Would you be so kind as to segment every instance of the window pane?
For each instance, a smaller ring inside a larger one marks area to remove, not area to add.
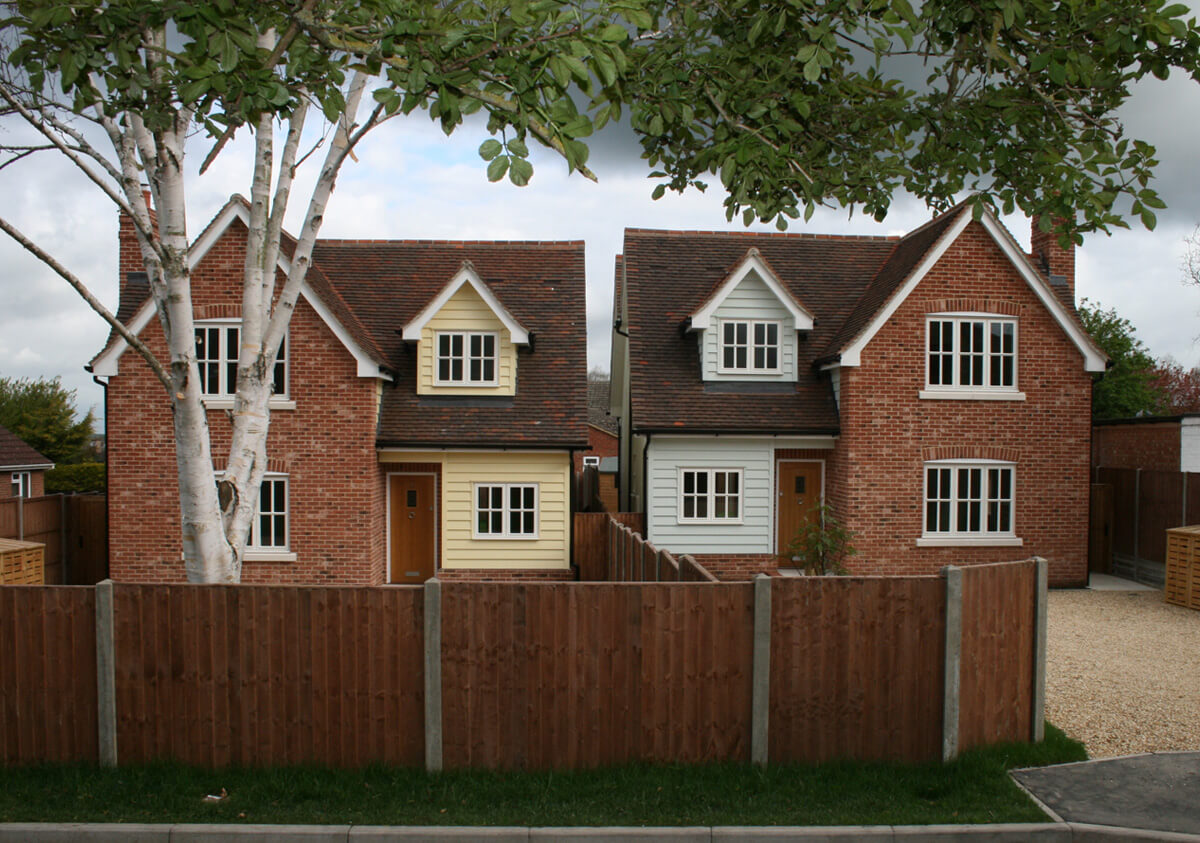
[[[523,532],[528,535],[532,535],[536,533],[535,524],[535,512],[529,511],[524,514],[524,528]]]
[[[718,494],[724,494],[726,490],[727,473],[723,472],[715,472],[714,481],[715,492]]]
[[[722,518],[726,517],[726,498],[722,496],[719,496],[714,499],[714,517],[718,518]]]
[[[696,491],[701,494],[706,494],[708,490],[708,481],[709,477],[708,472],[695,472],[696,487]]]
[[[490,532],[497,534],[501,534],[503,531],[503,513],[500,511],[491,512],[491,527]]]
[[[510,534],[519,534],[521,531],[522,515],[520,511],[512,511],[509,516],[509,530]]]
[[[493,358],[488,358],[483,361],[483,367],[482,380],[486,382],[490,382],[495,380],[495,362]]]
[[[532,486],[524,487],[524,504],[527,509],[533,509],[535,506],[535,488]]]
[[[463,361],[461,357],[455,357],[450,360],[450,380],[455,381],[459,381],[463,380]]]
[[[683,489],[685,494],[692,494],[695,490],[695,472],[685,471],[683,474]]]
[[[738,345],[743,345],[747,344],[748,334],[748,327],[747,323],[735,323],[735,325]]]
[[[730,345],[726,345],[723,351],[723,368],[730,369],[735,367],[736,359],[736,351],[734,347]]]
[[[707,497],[699,497],[695,499],[696,501],[696,512],[695,514],[697,518],[708,518],[708,501]]]
[[[683,499],[683,518],[695,518],[695,498],[690,496],[685,496]]]
[[[477,516],[477,533],[484,534],[488,533],[489,517],[488,513],[480,509]]]
[[[732,519],[735,519],[739,517],[739,499],[732,495],[727,502],[727,516]]]
[[[735,367],[741,369],[747,368],[747,348],[744,346],[739,346],[736,348],[735,359]]]
[[[482,360],[477,358],[473,358],[470,360],[469,375],[469,380],[477,382],[483,380],[482,364]]]
[[[778,369],[778,349],[774,346],[772,346],[767,349],[767,354],[766,369]]]

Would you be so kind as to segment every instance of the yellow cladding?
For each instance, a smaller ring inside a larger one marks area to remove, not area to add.
[[[436,463],[441,465],[441,494],[439,505],[441,564],[442,568],[501,569],[567,569],[570,563],[569,494],[571,471],[570,455],[564,452],[386,452],[379,455],[382,463]],[[537,539],[491,539],[474,537],[474,489],[478,483],[509,483],[536,484],[538,488]]]
[[[514,395],[516,376],[516,350],[508,330],[470,284],[464,284],[441,308],[423,328],[418,350],[417,393],[422,394],[489,395]],[[435,384],[435,373],[437,349],[437,334],[444,331],[492,332],[498,336],[497,386],[456,386]]]

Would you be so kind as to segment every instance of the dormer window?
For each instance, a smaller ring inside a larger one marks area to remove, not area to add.
[[[492,332],[438,332],[437,337],[436,383],[440,385],[459,385],[488,386],[497,384],[497,361],[498,335]]]
[[[773,321],[725,321],[721,322],[720,372],[772,373],[779,371],[780,348],[780,323]]]

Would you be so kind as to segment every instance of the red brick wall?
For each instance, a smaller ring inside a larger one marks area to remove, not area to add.
[[[1087,581],[1087,519],[1091,381],[1079,352],[981,226],[973,222],[864,349],[860,367],[841,369],[841,433],[834,455],[827,463],[826,497],[846,527],[854,531],[857,553],[847,564],[854,574],[929,574],[948,564],[962,565],[1040,556],[1049,559],[1051,585],[1077,585]],[[923,528],[923,461],[951,454],[976,457],[1000,453],[1016,460],[1015,533],[1023,539],[1023,547],[916,547]],[[925,382],[925,314],[950,311],[1007,312],[1018,316],[1018,385],[1026,401],[921,400],[917,397]]]
[[[44,470],[30,471],[30,497],[40,497],[44,495]],[[9,470],[0,471],[0,500],[12,499],[12,483],[11,476],[13,472]]]
[[[778,575],[778,558],[772,554],[711,555],[707,554],[690,554],[698,563],[723,582],[752,581],[758,574],[763,573],[773,576]]]
[[[1180,471],[1180,422],[1174,421],[1157,423],[1138,423],[1123,425],[1103,425],[1094,427],[1092,433],[1092,465],[1097,466],[1172,471]]]
[[[588,451],[576,452],[573,457],[575,473],[582,471],[584,456],[614,457],[618,456],[618,439],[615,435],[589,424],[588,426],[589,442]]]
[[[292,319],[289,338],[290,395],[298,409],[272,411],[268,446],[269,460],[289,473],[289,542],[298,559],[292,563],[245,562],[243,582],[380,584],[384,578],[384,515],[385,483],[375,452],[376,381],[357,377],[355,362],[307,303],[301,300]],[[120,373],[109,381],[107,422],[109,503],[112,578],[124,581],[178,581],[183,579],[176,461],[170,406],[163,389],[137,354],[128,349],[120,359]],[[193,296],[197,306],[239,309],[244,229],[235,224],[205,258],[193,276]],[[208,413],[215,462],[222,464],[227,454],[230,426],[223,410]],[[141,335],[165,359],[165,343],[156,318]],[[139,269],[123,253],[120,269]]]

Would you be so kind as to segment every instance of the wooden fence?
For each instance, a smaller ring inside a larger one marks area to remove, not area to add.
[[[1111,488],[1111,493],[1093,494],[1093,506],[1103,505],[1106,512],[1094,514],[1109,521],[1108,535],[1111,542],[1112,570],[1116,573],[1161,586],[1165,577],[1166,529],[1200,523],[1200,473],[1194,473],[1126,468],[1097,467],[1094,471],[1094,482]],[[1098,524],[1092,532],[1102,535],[1105,531]],[[1107,511],[1111,498],[1111,514]]]
[[[578,513],[575,518],[576,563],[581,581],[628,582],[719,582],[716,578],[689,555],[676,556],[665,550],[659,549],[642,537],[644,516],[639,514]]]
[[[580,768],[627,762],[810,762],[833,758],[938,759],[978,744],[1038,738],[1044,661],[1044,561],[949,569],[944,577],[872,578],[764,578],[751,583],[429,583],[422,587],[195,586],[101,584],[95,587],[12,586],[0,593],[0,761],[5,764],[68,760],[136,762],[167,758],[200,765],[315,763],[350,767],[373,762],[441,768]]]
[[[108,572],[107,545],[107,519],[106,498],[102,495],[48,495],[43,497],[0,500],[0,537],[41,543],[45,545],[45,576],[47,584],[94,584],[105,578]]]
[[[573,525],[573,561],[578,571],[580,581],[607,581],[610,551],[608,530],[611,520],[623,524],[640,533],[644,533],[644,515],[640,513],[575,513]]]

